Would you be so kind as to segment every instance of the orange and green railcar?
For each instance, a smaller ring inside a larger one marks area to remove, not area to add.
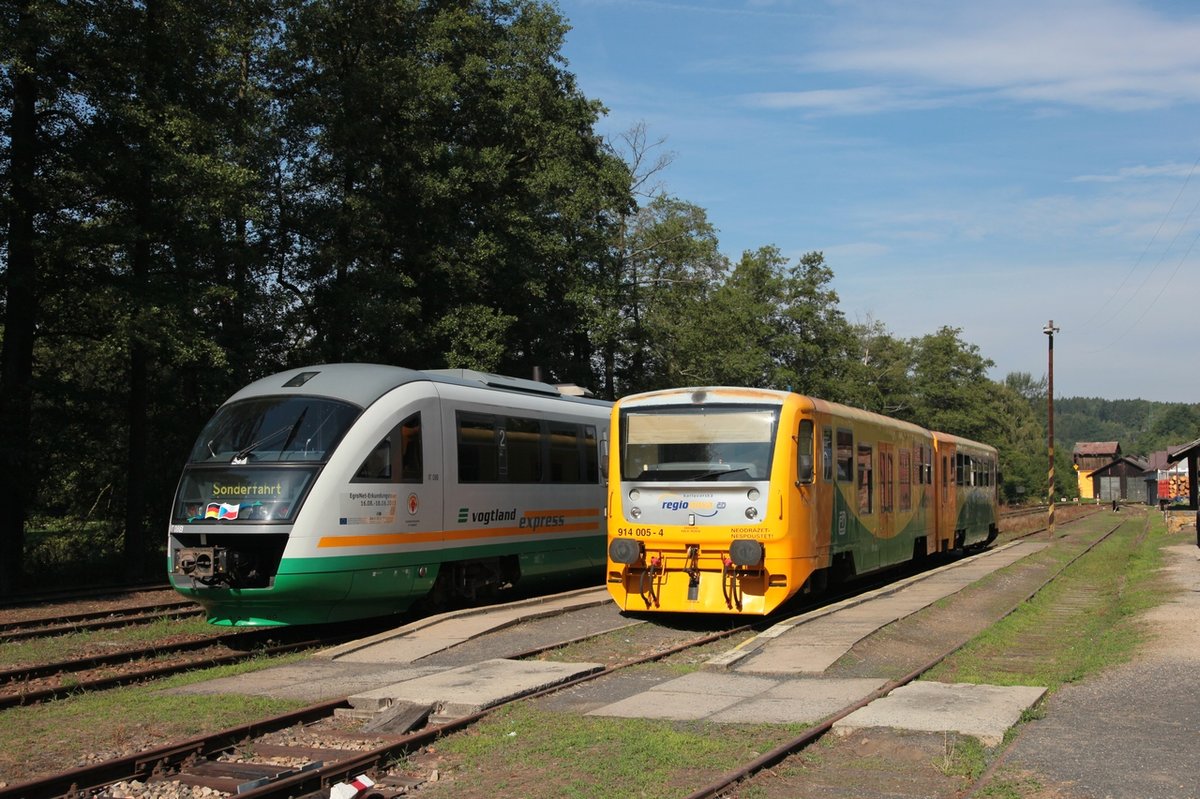
[[[934,553],[985,543],[996,536],[995,449],[876,414],[785,391],[727,387],[703,387],[651,392],[622,398],[613,407],[608,500],[608,590],[622,608],[632,611],[768,614],[799,591],[820,589],[831,575],[842,578],[880,570]],[[979,485],[960,485],[958,480],[975,478]],[[939,446],[950,449],[943,464]],[[990,475],[990,494],[984,483],[984,474]]]

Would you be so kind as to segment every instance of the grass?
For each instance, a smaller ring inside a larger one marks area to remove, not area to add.
[[[1152,513],[1148,517],[1145,536],[1141,518],[1126,522],[1122,529],[1071,566],[1056,580],[1010,616],[996,624],[927,675],[925,679],[1005,685],[1042,685],[1052,693],[1063,685],[1079,681],[1131,659],[1147,635],[1137,616],[1166,600],[1174,590],[1159,572],[1162,562],[1161,546],[1170,542],[1161,516]],[[979,747],[977,752],[962,748],[964,741],[959,741],[934,768],[974,779],[982,773],[992,753]],[[1027,774],[1004,774],[1002,769],[978,795],[990,799],[1017,799],[1037,793],[1042,787]],[[1023,724],[1042,716],[1041,704],[1024,712],[1019,725],[1006,733],[1008,743]],[[1011,653],[1026,653],[1026,658],[1013,660]]]
[[[77,656],[82,652],[115,651],[137,648],[175,636],[186,635],[211,636],[215,629],[206,623],[201,615],[195,618],[177,619],[160,619],[149,624],[103,630],[78,632],[47,638],[12,641],[0,648],[0,667],[13,668],[25,664],[58,661]]]
[[[477,796],[568,797],[592,799],[617,795],[632,797],[677,795],[711,782],[724,773],[799,733],[801,725],[717,725],[709,723],[590,717],[542,711],[526,702],[501,709],[472,730],[449,737],[436,746],[437,753],[454,758],[454,769],[440,781],[422,790],[429,795]]]
[[[943,681],[1004,685],[1042,685],[1053,691],[1065,683],[1074,682],[1129,659],[1146,634],[1136,620],[1139,614],[1162,602],[1169,588],[1157,571],[1161,564],[1160,548],[1167,537],[1160,517],[1150,514],[1148,535],[1141,537],[1142,519],[1128,521],[1121,530],[1066,570],[1058,579],[1011,615],[989,629],[924,677]],[[1037,655],[1022,663],[1008,656],[1023,652]]]
[[[183,674],[147,685],[79,695],[35,706],[11,708],[0,712],[0,782],[14,783],[77,764],[81,751],[112,757],[134,750],[230,727],[305,706],[307,702],[238,695],[195,695],[166,693],[169,689],[265,668],[305,657],[298,654],[286,657],[257,658],[249,662]]]

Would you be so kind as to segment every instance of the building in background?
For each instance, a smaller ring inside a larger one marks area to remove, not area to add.
[[[1121,452],[1119,442],[1080,442],[1075,444],[1072,455],[1074,469],[1077,474],[1079,494],[1081,499],[1094,498],[1100,498],[1100,494],[1094,493],[1094,486],[1091,478],[1094,471],[1102,467],[1107,466],[1121,457]]]

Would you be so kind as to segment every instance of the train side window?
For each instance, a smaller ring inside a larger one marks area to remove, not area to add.
[[[873,476],[872,469],[872,448],[868,445],[859,444],[858,449],[858,482],[859,514],[868,514],[872,513]]]
[[[401,443],[400,476],[401,482],[423,482],[423,462],[422,434],[420,413],[416,413],[401,422],[399,429],[399,435]]]
[[[822,447],[821,452],[823,477],[825,481],[832,481],[833,477],[833,444],[832,429],[825,426],[822,430]]]
[[[389,482],[392,476],[391,465],[391,444],[392,438],[389,432],[373,449],[356,473],[353,479],[354,482]]]
[[[814,477],[813,444],[813,421],[805,419],[800,422],[797,440],[797,484],[812,484]]]
[[[352,482],[423,482],[421,427],[420,412],[408,417],[391,430],[373,449],[354,476]]]
[[[607,459],[609,442],[607,436],[600,439],[598,447],[597,428],[591,425],[584,425],[583,430],[584,462],[584,482],[593,484],[599,482],[603,468],[603,476],[607,478]]]
[[[899,454],[899,511],[907,511],[911,509],[912,455],[911,451],[907,449],[900,449]]]
[[[955,454],[955,483],[960,486],[964,485],[964,456],[960,453]]]
[[[880,506],[881,512],[891,512],[894,508],[894,455],[889,451],[885,451],[881,444],[879,463]]]
[[[852,430],[838,428],[837,433],[837,480],[843,482],[853,482],[853,459],[854,455]]]
[[[579,426],[572,423],[548,422],[550,482],[557,483],[581,483],[581,460]]]
[[[541,422],[535,419],[506,417],[502,440],[505,444],[505,457],[502,462],[507,468],[506,474],[501,474],[501,481],[512,483],[541,483],[543,474],[543,463],[541,441]]]
[[[466,414],[459,412],[457,416],[457,440],[459,483],[499,482],[501,449],[500,440],[503,430],[497,430],[494,417]]]

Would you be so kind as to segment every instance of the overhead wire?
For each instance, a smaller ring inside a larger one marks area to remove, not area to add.
[[[1084,329],[1097,318],[1112,299],[1120,294],[1122,289],[1137,269],[1166,224],[1200,164],[1200,156],[1193,164],[1173,202],[1160,223],[1155,233],[1121,284],[1084,324]],[[1165,261],[1184,231],[1188,229],[1193,218],[1200,209],[1200,198],[1198,198],[1153,267],[1138,286],[1115,311],[1116,316],[1122,313],[1149,283],[1157,270]],[[1122,325],[1121,329],[1126,330],[1139,324],[1157,303],[1178,274],[1200,237],[1198,232],[1181,257],[1175,268],[1155,296],[1131,325]],[[1084,353],[1093,354],[1107,350],[1119,340],[1121,333],[1115,332],[1116,337],[1105,344]]]

